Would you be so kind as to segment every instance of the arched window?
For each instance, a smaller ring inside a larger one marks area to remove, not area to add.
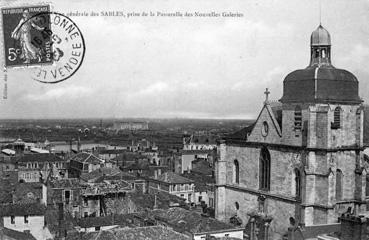
[[[233,169],[233,182],[238,184],[239,182],[239,164],[238,160],[234,160]]]
[[[336,199],[337,201],[342,200],[342,179],[343,175],[341,170],[339,169],[337,169],[336,172]]]
[[[294,117],[294,124],[295,130],[301,130],[302,128],[302,113],[301,108],[300,106],[296,106],[295,108]]]
[[[294,170],[295,176],[295,188],[296,198],[301,199],[301,174],[299,170],[297,169]]]
[[[270,188],[270,155],[269,151],[265,148],[262,148],[260,155],[259,168],[259,179],[260,187],[258,187],[262,190],[269,190]]]
[[[341,124],[341,113],[342,109],[340,107],[336,107],[334,111],[334,116],[332,128],[336,129],[340,128]]]

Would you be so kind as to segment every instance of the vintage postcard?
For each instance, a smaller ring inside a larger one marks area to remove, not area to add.
[[[215,240],[237,239],[248,240],[363,240],[369,237],[369,0],[325,0],[87,0],[0,0],[0,240],[72,240],[76,239]]]

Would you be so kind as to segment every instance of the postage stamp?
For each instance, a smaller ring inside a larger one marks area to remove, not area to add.
[[[46,30],[51,28],[49,16],[45,15],[34,17],[36,15],[43,12],[49,12],[49,6],[45,5],[41,6],[9,8],[2,8],[2,14],[4,45],[5,67],[17,67],[28,66],[38,64],[52,64],[51,51],[51,36],[45,33]]]
[[[85,53],[85,42],[82,34],[79,28],[71,19],[64,15],[56,12],[50,12],[48,6],[34,6],[30,7],[22,7],[2,9],[3,22],[4,26],[4,49],[6,58],[5,63],[5,67],[20,67],[29,71],[31,79],[44,83],[55,83],[63,81],[75,74],[82,64]]]

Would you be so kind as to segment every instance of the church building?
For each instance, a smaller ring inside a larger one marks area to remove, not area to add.
[[[310,64],[304,69],[293,71],[285,77],[283,84],[283,95],[278,104],[268,101],[269,90],[265,90],[266,99],[257,119],[253,124],[221,140],[218,147],[219,158],[216,163],[216,219],[228,222],[236,220],[244,226],[248,225],[252,216],[265,217],[270,224],[262,235],[270,239],[281,239],[291,225],[308,226],[335,223],[342,212],[351,211],[356,213],[366,210],[365,194],[366,180],[366,171],[363,166],[363,110],[362,101],[358,94],[359,86],[357,78],[348,71],[336,68],[331,64],[331,37],[327,30],[320,25],[311,35],[310,49],[311,55]]]

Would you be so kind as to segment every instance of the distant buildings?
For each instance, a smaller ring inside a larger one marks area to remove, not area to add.
[[[124,121],[122,122],[115,122],[113,125],[112,129],[117,131],[124,130],[128,130],[132,131],[139,130],[147,130],[149,129],[148,122],[136,122]]]

